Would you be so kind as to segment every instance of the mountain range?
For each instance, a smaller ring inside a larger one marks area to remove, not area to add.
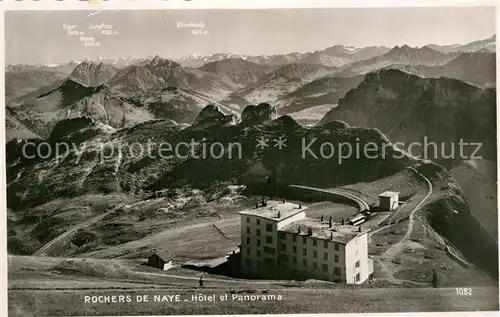
[[[326,114],[319,124],[325,124],[331,121],[343,121],[355,126],[362,126],[379,129],[393,142],[403,142],[404,148],[417,141],[420,147],[412,149],[414,155],[423,155],[425,139],[429,142],[435,142],[440,147],[428,149],[428,158],[439,161],[453,153],[458,157],[458,152],[452,152],[451,147],[458,145],[460,141],[480,143],[482,147],[475,155],[494,160],[496,156],[496,90],[479,88],[455,79],[445,78],[424,78],[394,69],[383,69],[366,75],[363,80],[356,88],[351,90],[339,101],[338,106]],[[470,156],[475,148],[471,147],[463,154]],[[445,146],[444,151],[440,146]]]
[[[396,69],[422,77],[433,78],[444,77],[458,79],[469,84],[484,88],[495,87],[496,81],[494,45],[495,37],[452,47],[445,46],[427,45],[420,48],[410,47],[406,45],[390,48],[379,46],[360,48],[338,45],[312,52],[254,56],[231,54],[218,54],[202,57],[195,55],[175,61],[157,56],[149,58],[98,59],[95,63],[87,60],[58,65],[11,65],[6,68],[6,98],[9,109],[9,135],[25,135],[28,130],[30,135],[46,135],[58,120],[85,115],[118,129],[149,119],[170,119],[179,123],[191,124],[203,107],[209,104],[217,105],[226,112],[240,116],[244,108],[249,104],[270,103],[278,108],[279,113],[304,118],[303,123],[314,124],[328,111],[335,107],[348,91],[357,87],[366,75],[382,69]],[[196,66],[190,60],[203,62]]]

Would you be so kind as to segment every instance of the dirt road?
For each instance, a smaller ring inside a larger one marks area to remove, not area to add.
[[[411,236],[413,230],[414,222],[414,217],[415,213],[419,210],[431,195],[434,191],[433,186],[429,179],[419,173],[415,168],[408,167],[416,173],[426,181],[428,185],[428,192],[423,198],[415,207],[410,213],[409,220],[408,228],[405,234],[400,241],[390,246],[385,252],[380,255],[380,257],[386,259],[383,261],[377,261],[380,265],[380,270],[387,275],[384,279],[392,283],[401,284],[403,280],[396,278],[392,274],[394,270],[391,268],[392,264],[385,261],[392,261],[396,255],[402,252],[405,245],[408,241]],[[372,235],[378,231],[388,226],[386,226],[373,231],[370,235]]]

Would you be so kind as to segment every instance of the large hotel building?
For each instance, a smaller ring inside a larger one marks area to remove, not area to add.
[[[269,202],[264,206],[241,212],[241,246],[240,251],[243,271],[246,275],[265,277],[305,279],[320,279],[343,283],[358,284],[365,282],[373,271],[373,262],[368,257],[368,231],[361,231],[361,227],[344,224],[333,223],[331,219],[316,219],[306,217],[306,207],[287,202]]]

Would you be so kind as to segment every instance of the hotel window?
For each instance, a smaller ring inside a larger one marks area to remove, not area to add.
[[[281,244],[281,250],[286,251],[286,244]]]
[[[335,251],[339,251],[339,244],[337,243],[335,243],[334,251],[335,249]]]
[[[261,241],[259,238],[257,241],[257,246],[260,247],[261,245]]]
[[[264,258],[264,265],[268,267],[275,267],[275,263],[273,259],[271,258]]]
[[[322,271],[326,273],[327,271],[328,273],[328,265],[326,264],[322,264]]]
[[[249,260],[247,257],[246,261],[246,265],[247,267],[251,267],[252,266],[252,262],[250,258]]]
[[[307,268],[307,261],[305,258],[303,261],[303,268]]]
[[[317,240],[315,239],[313,239],[313,246],[317,246]]]
[[[257,225],[260,225],[260,219],[257,219],[256,222]]]
[[[296,242],[296,237],[294,234],[292,237],[292,241],[295,242]]]
[[[246,230],[246,231],[249,235],[250,231],[250,227],[247,227]]]
[[[305,236],[303,236],[303,244],[307,244],[307,237]]]
[[[249,241],[251,240],[250,237],[247,237],[246,239],[246,243],[248,244],[252,243]]]
[[[273,237],[271,236],[266,236],[265,239],[266,243],[272,244],[273,242]]]
[[[250,218],[247,217],[246,220],[247,223],[250,223]]]
[[[264,250],[263,248],[264,253],[271,254],[273,255],[276,254],[276,250],[274,248],[268,247],[264,247]]]
[[[257,236],[260,236],[261,234],[261,230],[259,229],[257,229]]]
[[[355,264],[355,268],[359,268],[360,266],[360,261],[356,261]]]
[[[328,254],[326,251],[324,254],[324,260],[328,260]]]
[[[316,258],[317,258],[317,251],[315,250],[313,250],[313,257]]]
[[[297,262],[297,258],[295,257],[293,257],[293,264],[295,264],[296,266]]]
[[[256,262],[258,268],[260,268],[262,263],[260,262],[262,261],[258,260]]]
[[[307,256],[307,249],[303,249],[303,256]]]
[[[313,269],[317,269],[318,267],[317,262],[313,262]]]
[[[293,253],[297,253],[297,247],[295,246],[293,246]]]
[[[266,224],[266,231],[268,232],[272,232],[273,231],[273,227],[272,224]]]
[[[338,267],[334,267],[334,274],[337,275],[341,275],[341,269]]]
[[[360,281],[360,273],[357,273],[355,278],[357,283],[358,282]]]
[[[338,263],[339,261],[339,256],[337,255],[335,255],[334,260],[335,263]]]
[[[256,253],[258,258],[259,257],[261,256],[261,251],[259,250],[258,249]]]
[[[328,241],[323,241],[323,246],[326,250],[328,247]]]
[[[251,250],[249,246],[247,249],[247,254],[249,254],[250,256]]]
[[[286,235],[284,234],[280,234],[279,236],[281,240],[286,240]]]

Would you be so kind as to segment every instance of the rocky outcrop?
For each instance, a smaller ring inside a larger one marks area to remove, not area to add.
[[[193,126],[201,127],[201,126],[205,127],[217,125],[218,126],[225,126],[236,125],[238,122],[238,118],[235,114],[231,114],[227,115],[216,105],[210,104],[203,108],[194,121]]]
[[[79,117],[77,118],[62,120],[56,123],[51,132],[49,136],[49,140],[59,140],[73,133],[89,127],[96,124],[95,123],[94,119],[87,117]]]
[[[322,125],[323,128],[330,130],[343,130],[349,128],[349,124],[348,124],[345,122],[337,120],[333,120]]]
[[[241,115],[241,124],[258,124],[268,122],[276,119],[278,115],[276,108],[267,103],[261,103],[256,106],[252,105],[247,106],[243,111]]]

